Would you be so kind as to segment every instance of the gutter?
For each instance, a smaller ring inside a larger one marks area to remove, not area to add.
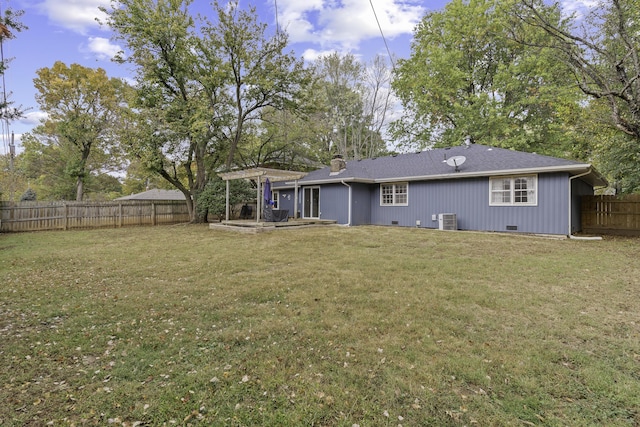
[[[364,178],[350,177],[341,179],[337,178],[322,178],[304,181],[304,185],[333,184],[351,182],[356,182],[369,184],[380,183],[400,182],[423,181],[429,181],[466,178],[506,176],[524,174],[548,173],[553,172],[573,172],[586,171],[585,173],[577,176],[583,176],[593,172],[590,164],[571,164],[573,165],[539,167],[515,169],[492,170],[469,172],[452,172],[441,174],[395,177],[373,178]],[[291,181],[284,184],[291,185]],[[286,189],[286,185],[281,187]]]
[[[492,170],[469,172],[458,172],[433,175],[384,178],[375,179],[374,182],[393,182],[416,181],[439,180],[460,178],[508,176],[512,175],[529,174],[556,172],[567,172],[583,170],[587,171],[584,175],[591,173],[591,166],[587,164],[576,164],[574,165],[541,167],[514,169]]]
[[[351,226],[352,224],[352,187],[343,180],[340,180],[341,184],[347,187],[348,187],[348,221],[347,226]]]

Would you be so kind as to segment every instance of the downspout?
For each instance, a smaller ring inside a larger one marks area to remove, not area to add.
[[[259,223],[261,218],[261,209],[262,205],[261,198],[262,198],[261,191],[261,176],[258,176],[257,183],[256,207],[256,222]]]
[[[578,237],[572,235],[572,181],[575,179],[580,178],[587,175],[591,173],[591,170],[586,172],[578,175],[573,176],[569,178],[569,186],[568,191],[569,195],[568,202],[569,206],[568,213],[568,235],[570,239],[587,240],[602,240],[602,237]]]
[[[352,222],[352,186],[344,182],[344,180],[341,180],[341,182],[344,186],[348,187],[348,221],[347,226],[351,226]]]
[[[230,217],[230,204],[229,206],[230,200],[230,185],[229,180],[226,180],[226,190],[225,201],[226,199],[225,215],[226,221],[229,221]]]
[[[298,213],[298,181],[297,178],[294,182],[294,219],[298,219],[299,218]]]

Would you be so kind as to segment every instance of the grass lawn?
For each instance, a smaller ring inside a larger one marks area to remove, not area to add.
[[[71,425],[372,426],[470,425],[640,426],[640,240],[616,238],[599,241],[555,240],[522,236],[385,227],[335,227],[285,230],[249,236],[207,229],[204,225],[61,232],[0,234],[0,426]]]

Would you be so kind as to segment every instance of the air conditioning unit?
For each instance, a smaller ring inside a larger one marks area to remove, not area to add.
[[[442,213],[438,215],[438,220],[439,230],[457,230],[457,221],[456,214],[452,213]]]

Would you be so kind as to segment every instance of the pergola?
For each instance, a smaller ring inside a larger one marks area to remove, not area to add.
[[[226,182],[226,221],[229,221],[230,212],[229,199],[229,194],[230,190],[229,181],[237,179],[255,179],[257,183],[257,194],[256,221],[260,223],[263,200],[262,192],[263,184],[267,179],[271,182],[294,181],[294,218],[297,218],[297,209],[298,189],[298,180],[304,177],[307,173],[303,172],[289,171],[265,168],[258,167],[249,169],[217,174]]]

